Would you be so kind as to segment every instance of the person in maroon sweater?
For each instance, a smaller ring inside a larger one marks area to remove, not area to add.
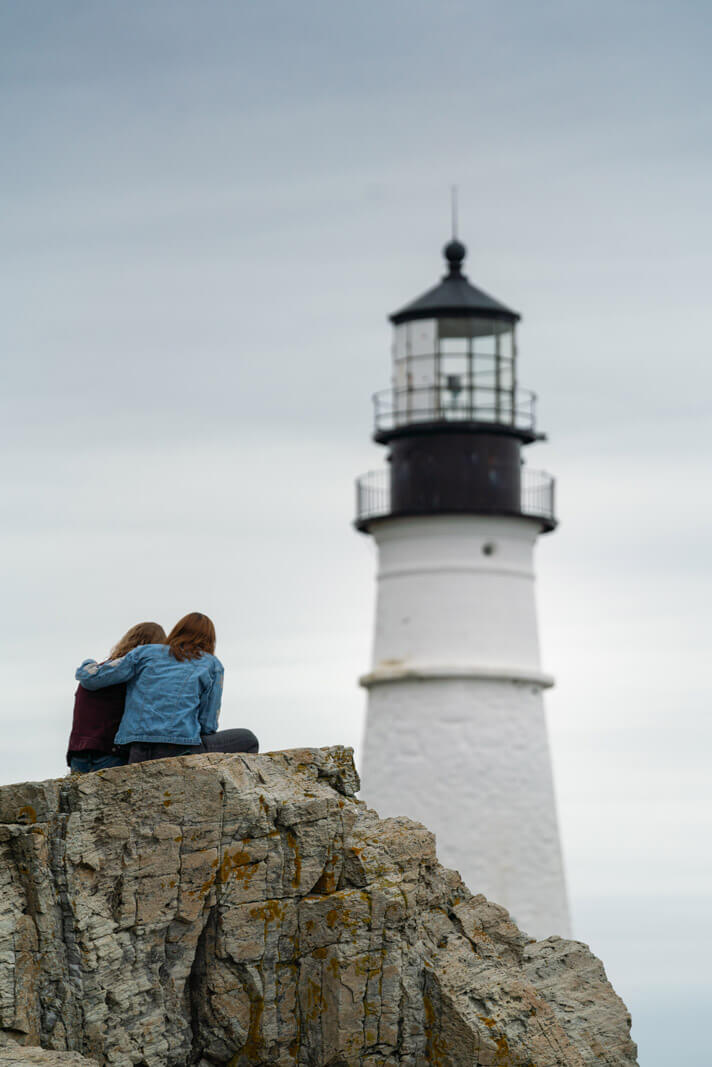
[[[72,731],[68,743],[67,762],[72,772],[82,773],[125,764],[129,761],[114,744],[114,738],[123,715],[126,690],[126,684],[118,684],[95,690],[88,690],[79,685],[75,695]],[[166,633],[159,624],[148,622],[138,624],[130,629],[112,650],[108,658],[112,660],[120,659],[133,649],[141,645],[164,644],[166,640]]]

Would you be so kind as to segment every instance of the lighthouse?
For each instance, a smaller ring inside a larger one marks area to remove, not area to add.
[[[473,285],[462,270],[467,248],[454,237],[444,248],[446,271],[440,283],[389,317],[393,327],[391,387],[375,395],[374,441],[387,447],[387,470],[370,472],[357,480],[357,529],[373,537],[377,550],[377,592],[371,669],[359,680],[369,693],[362,763],[362,798],[383,816],[408,815],[435,831],[439,860],[458,870],[470,888],[505,906],[522,928],[535,937],[570,933],[543,694],[554,681],[541,667],[535,597],[534,550],[538,536],[556,529],[553,477],[524,465],[524,448],[544,438],[536,426],[536,396],[518,385],[517,313]]]

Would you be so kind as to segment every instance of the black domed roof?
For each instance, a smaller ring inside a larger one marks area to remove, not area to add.
[[[412,302],[390,316],[390,321],[396,324],[424,318],[467,317],[497,319],[515,323],[520,319],[520,315],[473,285],[462,272],[462,266],[466,253],[466,247],[458,240],[453,238],[442,250],[448,265],[448,272],[440,283]]]

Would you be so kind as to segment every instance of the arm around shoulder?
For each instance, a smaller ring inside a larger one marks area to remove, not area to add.
[[[119,659],[100,663],[90,659],[82,662],[75,672],[75,678],[86,689],[93,690],[120,683],[126,682],[136,674],[139,656],[135,655],[141,651],[141,647],[129,651],[127,655]]]

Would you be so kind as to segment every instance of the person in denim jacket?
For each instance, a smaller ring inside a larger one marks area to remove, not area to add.
[[[124,714],[115,738],[115,745],[127,747],[129,763],[201,752],[258,752],[258,740],[250,730],[242,729],[217,731],[218,717],[221,705],[224,669],[214,652],[216,640],[214,624],[205,614],[194,612],[185,616],[176,624],[163,645],[145,645],[135,648],[119,659],[100,664],[86,659],[76,671],[76,678],[84,688],[91,690],[124,682],[127,686]]]

